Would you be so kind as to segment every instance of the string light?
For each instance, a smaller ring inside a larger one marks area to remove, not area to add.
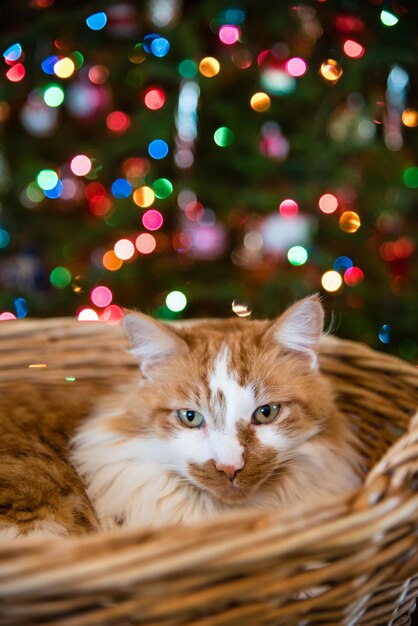
[[[177,291],[172,291],[167,295],[166,300],[166,305],[168,309],[174,312],[181,312],[187,305],[187,299],[184,293]]]
[[[340,229],[348,233],[353,233],[357,231],[360,227],[361,223],[359,215],[355,212],[351,211],[346,211],[342,213],[339,221]]]
[[[336,292],[341,287],[342,283],[342,278],[340,274],[334,270],[329,270],[323,274],[321,279],[321,283],[324,289],[329,292]]]
[[[320,68],[320,73],[325,80],[330,84],[334,84],[342,77],[343,71],[341,67],[337,61],[333,59],[328,59],[323,62]]]
[[[103,308],[108,306],[112,302],[113,296],[112,291],[108,287],[104,286],[97,286],[92,290],[90,294],[90,298],[93,304],[98,307]]]
[[[64,79],[68,78],[72,76],[75,70],[75,65],[72,59],[68,58],[69,57],[64,57],[56,62],[53,68],[55,75],[60,78]]]
[[[330,214],[336,211],[338,207],[338,200],[333,194],[327,193],[321,196],[318,203],[320,209],[323,213]]]
[[[155,195],[153,189],[145,185],[135,190],[133,195],[133,199],[136,205],[142,208],[148,207],[152,205],[155,199]]]
[[[211,78],[217,75],[220,71],[220,64],[218,60],[212,57],[206,57],[200,61],[199,66],[199,70],[202,75],[208,78]]]
[[[270,98],[267,93],[261,92],[257,92],[251,97],[250,102],[251,107],[254,111],[258,112],[262,112],[266,111],[270,108],[271,102]]]
[[[71,160],[70,164],[70,168],[73,173],[78,176],[84,176],[88,174],[92,168],[92,163],[90,159],[85,155],[80,154],[76,156]]]
[[[93,14],[86,18],[86,23],[89,29],[96,31],[101,30],[105,27],[107,21],[107,17],[106,13],[102,12],[97,13]]]
[[[114,252],[117,258],[121,260],[126,260],[130,259],[134,255],[135,249],[133,244],[130,240],[126,239],[121,239],[116,242],[114,248]]]

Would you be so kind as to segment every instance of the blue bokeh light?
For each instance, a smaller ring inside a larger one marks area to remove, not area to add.
[[[43,190],[45,196],[51,199],[55,199],[61,196],[64,188],[64,186],[61,180],[58,180],[57,184],[52,189],[48,190]]]
[[[151,46],[151,51],[156,57],[160,58],[165,57],[168,53],[170,49],[170,44],[167,39],[162,37],[158,37],[152,41]]]
[[[22,48],[20,44],[19,43],[15,43],[9,47],[4,51],[3,55],[6,60],[10,62],[14,62],[18,60],[22,54]]]
[[[124,178],[119,178],[114,181],[111,188],[112,193],[114,197],[119,198],[126,198],[130,196],[132,192],[132,187],[128,180]]]
[[[0,249],[7,247],[10,241],[10,236],[8,232],[5,229],[1,228],[0,229]]]
[[[57,63],[59,59],[57,56],[53,55],[48,57],[41,62],[41,67],[44,73],[48,74],[49,75],[54,75],[54,67],[56,63]]]
[[[106,13],[102,12],[97,13],[93,14],[86,18],[86,23],[88,27],[92,30],[96,31],[100,30],[104,28],[107,22],[107,17]]]
[[[345,256],[340,256],[335,259],[333,266],[333,269],[336,271],[344,270],[345,271],[350,268],[354,265],[352,261],[349,257]]]
[[[148,152],[151,157],[157,160],[162,159],[166,157],[169,151],[168,144],[164,140],[160,139],[156,139],[151,141],[148,147]]]
[[[15,298],[13,302],[17,319],[21,319],[27,316],[28,312],[28,304],[27,302],[24,298],[20,297],[19,298]]]

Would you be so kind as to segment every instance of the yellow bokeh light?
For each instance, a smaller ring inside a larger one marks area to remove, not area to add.
[[[408,108],[403,111],[402,116],[402,122],[405,126],[410,127],[414,127],[418,126],[418,112],[416,109],[412,108]]]
[[[74,73],[75,69],[75,65],[73,61],[69,58],[65,57],[56,62],[53,69],[56,76],[63,79],[68,78]]]
[[[218,60],[213,57],[206,57],[200,61],[199,66],[199,70],[202,75],[209,78],[216,76],[220,70],[220,64]]]
[[[359,229],[361,225],[361,221],[359,216],[356,212],[350,211],[346,211],[342,213],[339,222],[340,228],[344,231],[350,233],[354,233]]]
[[[123,261],[117,257],[112,249],[104,254],[102,261],[103,265],[107,270],[111,271],[115,271],[119,269],[123,266]]]
[[[136,205],[142,208],[151,206],[155,199],[155,195],[153,191],[150,187],[146,186],[142,186],[136,190],[133,195],[133,199]]]
[[[325,80],[333,84],[337,82],[342,75],[343,71],[341,67],[338,62],[333,59],[328,59],[323,62],[320,68],[320,73]]]
[[[257,92],[251,97],[250,104],[252,109],[257,112],[263,112],[269,109],[271,104],[270,98],[267,93],[261,92]]]
[[[338,290],[341,286],[343,281],[341,275],[337,271],[331,270],[324,273],[321,279],[321,283],[324,289],[329,292],[334,292]]]

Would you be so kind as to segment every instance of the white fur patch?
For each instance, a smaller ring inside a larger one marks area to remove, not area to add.
[[[52,520],[35,522],[32,528],[24,534],[20,534],[18,526],[9,526],[0,528],[0,541],[5,541],[14,539],[39,538],[38,539],[63,537],[67,536],[67,532],[65,528]]]

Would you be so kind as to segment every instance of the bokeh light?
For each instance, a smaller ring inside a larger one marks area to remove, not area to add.
[[[178,70],[179,74],[184,78],[192,79],[196,76],[198,71],[198,67],[196,62],[190,59],[185,59],[179,63]]]
[[[406,186],[413,189],[418,187],[418,167],[416,166],[412,166],[405,169],[402,177],[404,182]]]
[[[4,229],[0,227],[0,249],[3,249],[7,247],[10,241],[10,236],[8,232]]]
[[[114,248],[114,252],[117,258],[121,260],[129,260],[134,255],[135,249],[134,245],[130,240],[126,239],[121,239],[116,242]]]
[[[166,38],[162,37],[158,37],[152,40],[150,47],[152,54],[158,58],[162,58],[166,56],[170,50],[170,43]]]
[[[71,282],[71,272],[65,267],[61,266],[54,268],[50,274],[50,282],[52,286],[58,289],[66,288]]]
[[[402,113],[402,122],[405,126],[410,127],[414,127],[418,126],[418,113],[417,109],[413,108],[406,108]]]
[[[0,313],[0,321],[5,321],[16,320],[16,316],[12,313],[7,311]]]
[[[57,186],[58,180],[58,176],[56,172],[50,169],[44,169],[39,172],[36,179],[38,184],[41,189],[46,190],[50,190]]]
[[[267,93],[261,92],[257,92],[251,97],[250,101],[250,105],[253,110],[257,112],[262,112],[266,111],[270,108],[271,102],[270,98]]]
[[[53,69],[56,76],[62,79],[65,79],[70,77],[74,74],[75,68],[74,62],[71,58],[65,57],[56,62]]]
[[[333,266],[336,271],[346,270],[353,267],[353,262],[349,257],[345,256],[340,256],[335,259]]]
[[[152,190],[156,197],[160,199],[165,199],[171,195],[173,191],[173,186],[170,180],[166,178],[161,178],[156,180],[152,184]]]
[[[71,160],[70,164],[70,168],[73,173],[78,176],[84,176],[88,174],[92,168],[92,163],[90,159],[85,155],[80,154],[76,156]]]
[[[308,259],[308,253],[306,249],[302,246],[297,245],[292,247],[288,250],[287,257],[290,263],[295,266],[299,266],[305,264]]]
[[[166,305],[168,309],[174,312],[180,312],[186,308],[187,304],[187,299],[184,293],[177,291],[172,291],[167,295],[166,300]]]
[[[380,329],[378,336],[380,341],[385,344],[389,344],[391,340],[390,334],[390,325],[388,324],[383,324]]]
[[[107,306],[102,313],[100,317],[100,321],[105,322],[109,324],[115,325],[120,323],[124,316],[123,309],[117,305],[113,305]]]
[[[221,69],[219,61],[213,57],[205,57],[200,61],[199,66],[199,70],[202,75],[208,78],[211,78],[217,75]]]
[[[298,214],[299,208],[297,202],[292,199],[285,199],[280,203],[279,207],[279,211],[282,217],[289,219],[294,218]]]
[[[122,134],[126,132],[129,128],[131,124],[131,120],[127,114],[121,111],[113,111],[107,115],[106,120],[106,125],[109,130],[115,133]]]
[[[152,209],[145,212],[142,217],[142,222],[143,226],[149,230],[154,231],[159,229],[163,224],[163,217],[161,213],[154,209]]]
[[[321,196],[318,203],[320,209],[323,213],[330,214],[336,211],[338,207],[338,200],[333,194],[327,193]]]
[[[123,261],[119,258],[118,258],[113,250],[108,250],[103,256],[102,263],[104,268],[110,271],[116,271],[122,267]]]
[[[250,316],[252,312],[252,308],[251,307],[248,303],[241,300],[235,299],[234,299],[231,306],[233,313],[239,317],[246,317]]]
[[[220,127],[215,131],[214,136],[214,141],[218,146],[222,147],[226,147],[232,144],[235,138],[234,134],[232,130],[226,127]]]
[[[113,296],[112,291],[108,287],[104,286],[98,286],[91,290],[90,297],[93,304],[98,307],[103,308],[108,306],[112,302]]]
[[[160,160],[166,157],[169,151],[168,144],[164,140],[160,139],[155,139],[149,143],[148,148],[148,152],[151,157],[157,160]]]
[[[339,221],[340,229],[348,233],[355,233],[359,229],[361,225],[361,221],[359,216],[356,212],[350,211],[346,211],[341,214]]]
[[[20,63],[17,64],[12,66],[6,73],[6,78],[11,82],[20,82],[25,77],[26,71],[24,66]]]
[[[149,233],[142,233],[136,238],[135,245],[138,251],[143,254],[150,254],[155,250],[156,246],[156,240],[154,236]]]
[[[352,40],[349,39],[344,42],[343,49],[346,55],[352,58],[357,59],[362,57],[365,51],[364,47],[360,44]]]
[[[399,21],[398,17],[389,11],[387,10],[382,10],[380,16],[381,21],[385,26],[390,27],[395,26],[398,22]]]
[[[127,198],[131,195],[132,191],[132,185],[127,179],[123,178],[119,178],[113,182],[111,187],[112,195],[117,198]]]
[[[23,50],[22,52],[22,47],[19,43],[15,43],[10,46],[3,52],[3,56],[5,60],[9,62],[14,63],[21,57]]]
[[[307,64],[302,58],[298,57],[293,57],[286,62],[285,67],[288,74],[294,77],[299,77],[305,74],[307,70]]]
[[[329,270],[323,274],[321,279],[321,283],[324,289],[329,292],[336,292],[341,286],[343,282],[342,278],[340,274],[334,270]]]
[[[161,88],[157,87],[153,87],[146,90],[144,98],[144,102],[147,108],[151,110],[159,110],[164,106],[165,102],[165,93]]]
[[[334,84],[342,77],[343,71],[340,65],[336,60],[332,59],[328,59],[323,62],[320,68],[320,73],[325,80],[330,84]]]
[[[148,207],[152,205],[155,199],[155,194],[153,190],[149,187],[145,185],[135,190],[133,195],[133,199],[136,205],[142,208]]]
[[[18,319],[22,319],[26,317],[28,314],[29,306],[28,308],[28,303],[24,298],[20,297],[13,299],[14,309],[15,307],[16,316]]]
[[[64,91],[61,86],[52,84],[45,88],[43,95],[44,102],[50,107],[54,108],[60,106],[64,100]]]
[[[347,269],[344,273],[344,281],[347,285],[351,286],[355,286],[364,279],[364,272],[358,267],[354,266]]]
[[[93,14],[86,18],[86,23],[89,29],[96,31],[100,30],[104,28],[107,22],[107,17],[106,13],[102,12],[98,12]]]
[[[77,317],[78,321],[83,322],[94,321],[98,321],[99,317],[97,313],[93,309],[86,307],[79,312]]]
[[[236,43],[239,39],[240,33],[238,26],[225,24],[220,29],[218,34],[221,42],[227,45],[231,45]]]

